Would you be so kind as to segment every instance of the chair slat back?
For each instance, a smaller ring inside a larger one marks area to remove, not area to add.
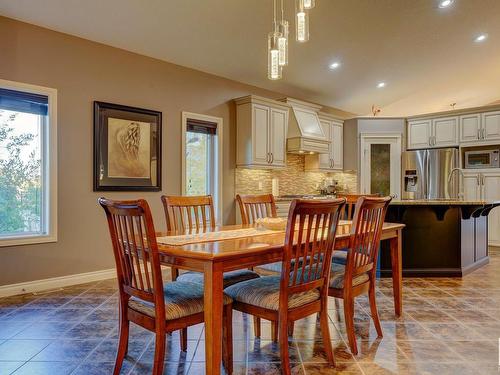
[[[325,200],[294,200],[290,207],[286,231],[281,280],[281,293],[289,294],[327,286],[331,265],[336,231],[341,211],[345,203],[345,199]]]
[[[120,292],[121,296],[126,298],[133,297],[155,304],[155,309],[164,309],[163,286],[158,249],[153,221],[149,206],[145,200],[127,201],[117,201],[101,198],[98,201],[106,213],[115,259]]]
[[[241,195],[237,194],[236,198],[238,202],[241,214],[242,224],[253,224],[256,220],[260,218],[271,217],[277,217],[276,207],[274,198],[272,194],[258,195]]]
[[[206,230],[207,228],[215,228],[215,216],[212,196],[162,196],[161,199],[163,203],[166,219],[168,231],[195,231]]]
[[[379,198],[369,197],[360,197],[357,202],[350,234],[350,245],[348,251],[346,266],[346,280],[358,274],[371,271],[375,272],[376,268],[376,264],[379,248],[382,229],[388,206],[392,198],[390,197]]]
[[[376,194],[368,194],[364,195],[360,194],[337,194],[337,198],[344,198],[346,199],[346,203],[343,210],[341,217],[341,219],[346,220],[352,220],[353,218],[356,204],[359,198],[363,196],[368,197],[378,197],[378,195]]]

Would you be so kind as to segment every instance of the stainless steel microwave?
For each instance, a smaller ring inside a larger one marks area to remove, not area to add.
[[[500,168],[500,159],[499,161],[500,149],[492,149],[489,150],[465,151],[465,168],[469,169],[490,168]]]

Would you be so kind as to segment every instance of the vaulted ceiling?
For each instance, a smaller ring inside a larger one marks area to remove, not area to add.
[[[283,81],[267,80],[267,34],[271,28],[272,0],[84,0],[0,0],[0,14],[9,17],[232,79],[359,114],[370,114],[372,104],[381,107],[383,116],[411,115],[449,109],[452,102],[461,108],[492,103],[500,99],[500,0],[456,0],[448,9],[439,9],[437,0],[316,0],[316,8],[311,11],[311,40],[305,44],[299,44],[292,40],[290,47],[290,65],[285,69]],[[287,18],[293,23],[294,0],[284,0]],[[474,43],[473,38],[481,32],[489,34],[484,43]],[[341,67],[333,71],[327,67],[334,61],[341,61]],[[376,87],[382,80],[387,86],[381,89]]]

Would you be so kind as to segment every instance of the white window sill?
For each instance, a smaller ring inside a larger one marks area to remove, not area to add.
[[[53,235],[34,235],[32,236],[18,236],[6,237],[0,238],[0,247],[16,246],[25,245],[37,244],[57,242],[57,236]]]

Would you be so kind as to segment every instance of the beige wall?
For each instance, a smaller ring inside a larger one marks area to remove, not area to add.
[[[57,243],[0,248],[0,285],[100,270],[114,267],[104,215],[96,200],[100,196],[123,199],[141,196],[147,199],[152,207],[157,229],[164,229],[165,223],[160,202],[160,193],[93,193],[92,188],[92,101],[97,100],[157,110],[163,113],[163,193],[179,194],[181,189],[180,151],[181,111],[189,111],[222,117],[224,121],[223,177],[224,181],[223,203],[225,223],[233,223],[235,219],[234,192],[235,146],[235,108],[230,99],[252,93],[276,99],[284,95],[261,89],[85,40],[5,18],[0,17],[0,78],[54,88],[58,89],[58,200],[59,238]],[[326,109],[342,115],[340,111]]]

